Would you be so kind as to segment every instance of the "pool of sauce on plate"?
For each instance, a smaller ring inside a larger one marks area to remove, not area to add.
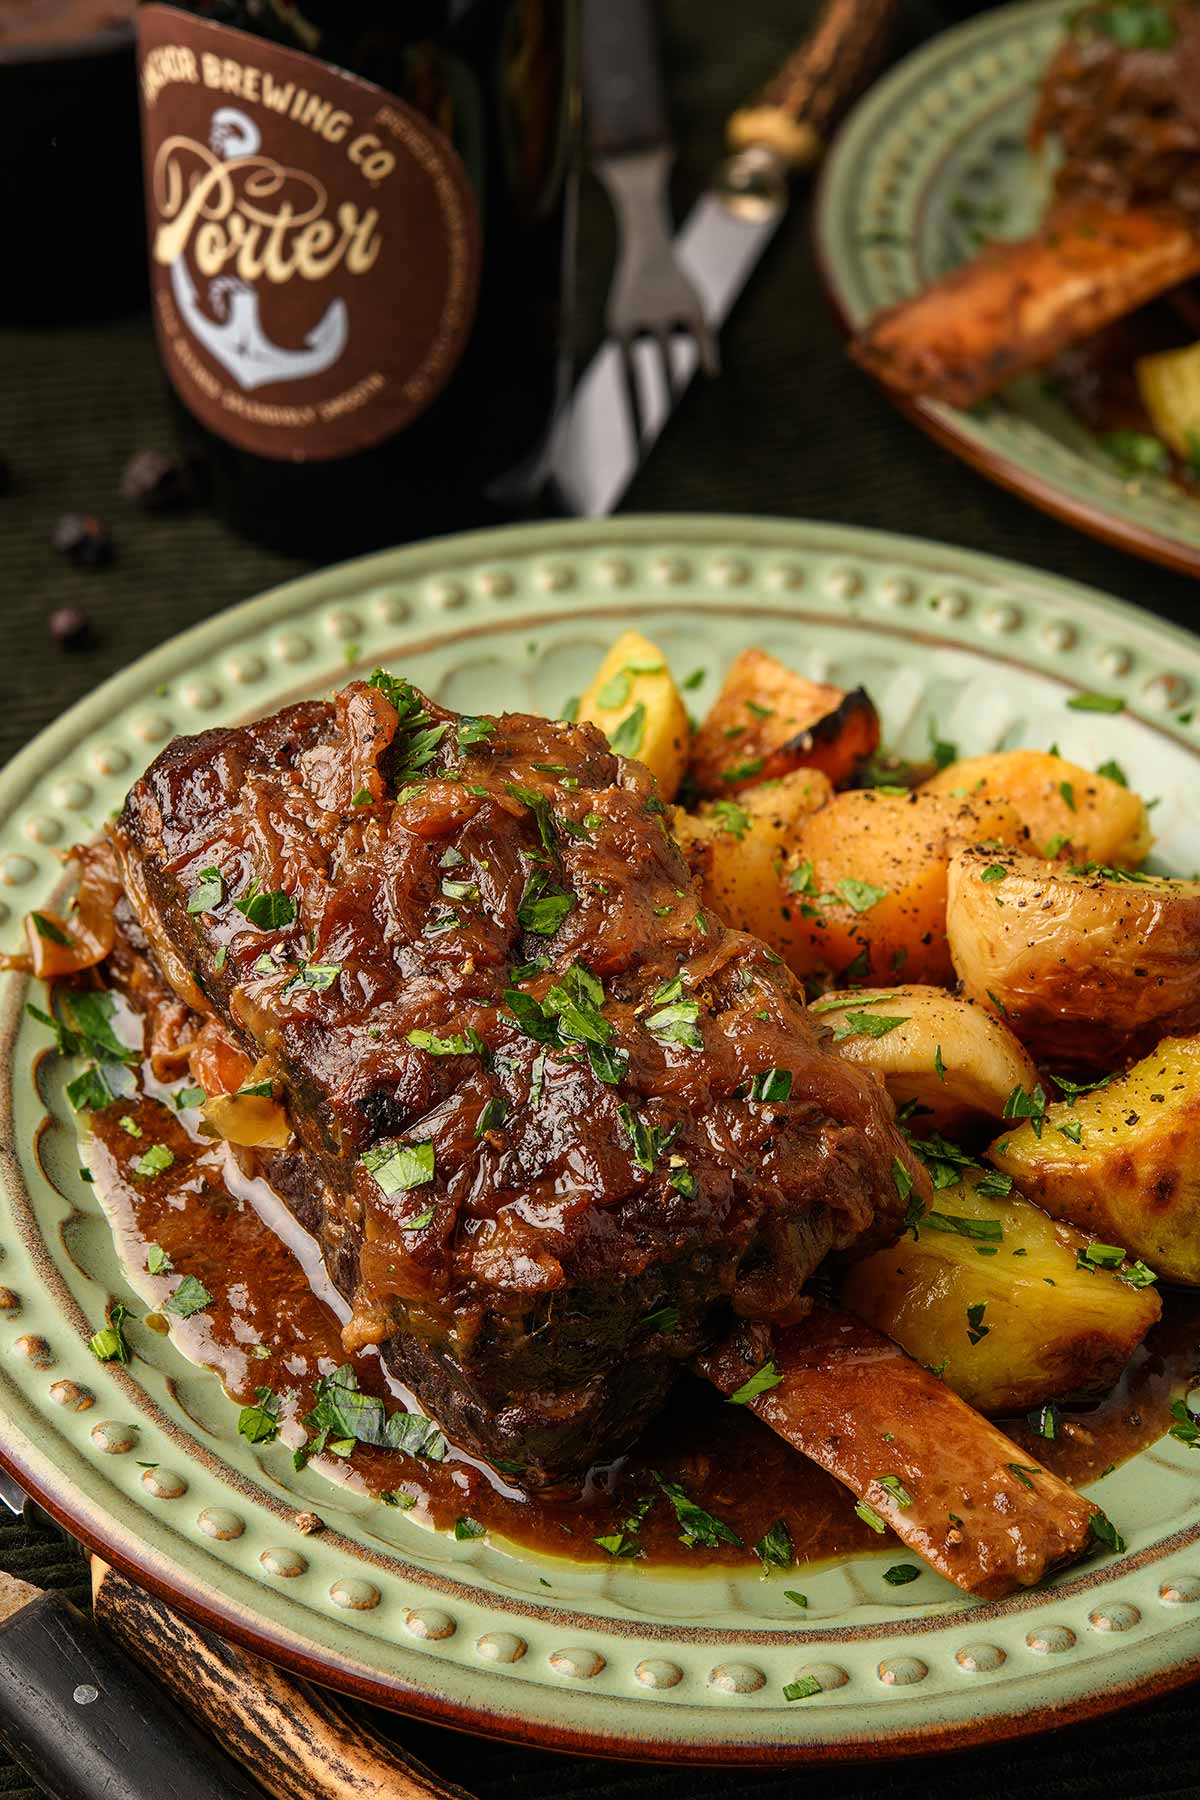
[[[618,1463],[592,1473],[582,1494],[553,1499],[521,1496],[491,1470],[453,1452],[441,1464],[359,1444],[350,1458],[322,1460],[358,1490],[391,1494],[415,1516],[446,1530],[465,1517],[515,1544],[584,1561],[606,1562],[610,1554],[593,1540],[616,1532],[642,1499],[658,1496],[635,1531],[644,1564],[746,1564],[754,1545],[776,1520],[785,1520],[801,1565],[898,1545],[882,1539],[856,1516],[850,1494],[742,1409],[731,1407],[701,1381],[684,1376],[646,1443]],[[314,1248],[262,1181],[240,1169],[228,1147],[196,1138],[170,1100],[144,1098],[94,1114],[87,1163],[113,1224],[126,1266],[145,1271],[149,1246],[159,1245],[175,1272],[157,1279],[165,1301],[178,1275],[194,1274],[213,1298],[190,1318],[171,1318],[169,1327],[187,1356],[216,1370],[232,1400],[251,1405],[263,1387],[279,1397],[280,1438],[294,1447],[307,1436],[300,1422],[312,1406],[317,1379],[344,1364],[337,1306]],[[1170,1427],[1170,1400],[1196,1374],[1200,1299],[1177,1296],[1112,1393],[1097,1403],[1063,1408],[1058,1441],[1046,1443],[1022,1420],[1005,1426],[1016,1441],[1071,1483],[1086,1483],[1160,1437]],[[678,1522],[650,1472],[656,1471],[736,1532],[744,1545],[691,1550],[680,1542]],[[354,1358],[361,1387],[395,1405],[420,1406],[386,1380],[376,1354]],[[154,1143],[171,1149],[175,1162],[160,1175],[138,1176],[131,1165]],[[165,1332],[168,1319],[152,1310],[147,1322]]]

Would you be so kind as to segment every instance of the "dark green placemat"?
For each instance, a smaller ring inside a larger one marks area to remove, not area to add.
[[[121,469],[130,451],[169,445],[170,434],[148,322],[137,318],[69,331],[0,333],[0,450],[15,470],[15,490],[0,502],[0,762],[102,678],[179,630],[306,567],[232,539],[207,513],[148,519],[116,494]],[[1092,543],[991,486],[919,435],[847,361],[815,275],[808,232],[809,195],[802,192],[722,340],[722,378],[694,389],[628,499],[629,510],[770,512],[908,531],[1030,562],[1099,586],[1185,623],[1194,617],[1195,585]],[[393,1727],[415,1753],[486,1800],[699,1800],[799,1793],[821,1800],[970,1795],[972,1800],[1103,1800],[1200,1795],[1193,1695],[1186,1693],[1147,1709],[1024,1745],[864,1771],[706,1774],[673,1768],[659,1771],[520,1751],[405,1722]],[[814,11],[814,0],[756,0],[736,13],[720,0],[664,0],[666,49],[680,148],[675,197],[682,207],[697,192],[720,149],[724,117],[790,50]],[[52,522],[63,511],[99,512],[113,525],[118,554],[114,567],[94,574],[73,570],[48,547]],[[0,1566],[46,1585],[79,1585],[79,1568],[50,1533],[0,1523]],[[589,185],[584,210],[583,345],[597,332],[613,232],[603,198]],[[85,606],[96,623],[99,645],[87,654],[66,653],[50,641],[49,612],[68,603]],[[909,0],[903,31],[910,44],[948,20],[935,0]],[[0,1755],[0,1797],[32,1793]]]

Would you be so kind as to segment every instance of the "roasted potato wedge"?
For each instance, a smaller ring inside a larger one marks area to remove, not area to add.
[[[578,719],[598,725],[617,752],[638,759],[655,774],[663,800],[674,800],[687,762],[690,733],[687,712],[662,652],[638,631],[624,631],[613,645],[579,703]]]
[[[950,863],[947,914],[950,953],[966,994],[1001,1014],[1036,1057],[1106,1068],[1146,1052],[1165,1034],[1200,1031],[1200,881],[1126,874],[1052,862],[1022,854],[965,848]]]
[[[947,1383],[969,1403],[989,1414],[1015,1413],[1070,1394],[1100,1392],[1112,1385],[1141,1339],[1161,1315],[1161,1301],[1152,1286],[1135,1286],[1115,1269],[1079,1265],[1090,1238],[1068,1225],[1055,1221],[1014,1192],[1006,1199],[978,1192],[984,1173],[972,1171],[963,1181],[935,1193],[935,1205],[911,1235],[851,1266],[842,1288],[841,1304],[893,1339],[925,1366],[942,1370]]]
[[[781,876],[784,909],[792,935],[782,954],[798,974],[851,975],[856,981],[892,982],[900,972],[918,982],[949,983],[954,975],[946,935],[946,879],[951,850],[960,844],[986,841],[1016,842],[1022,828],[1008,805],[985,799],[973,802],[918,791],[902,795],[864,788],[840,794],[805,822]]]
[[[972,799],[980,796],[1007,801],[1030,832],[1027,848],[1036,855],[1055,856],[1068,849],[1073,860],[1136,868],[1146,857],[1153,841],[1145,805],[1141,797],[1108,775],[1093,773],[1060,756],[1037,750],[1011,750],[955,761],[926,783],[924,789]]]
[[[1027,1120],[1005,1134],[989,1151],[990,1159],[1048,1212],[1141,1259],[1165,1279],[1200,1287],[1200,1037],[1166,1039],[1147,1057],[1100,1089],[1046,1107],[1044,1120]]]
[[[726,797],[804,766],[822,770],[836,787],[849,779],[859,761],[875,752],[881,731],[875,708],[863,688],[849,691],[805,679],[760,649],[741,651],[729,669],[718,698],[694,737],[688,771],[700,795]]]
[[[1135,365],[1139,391],[1156,432],[1182,461],[1195,465],[1200,449],[1200,342],[1140,358]]]
[[[804,821],[833,797],[829,779],[816,769],[801,769],[732,797],[701,805],[696,814],[675,810],[674,831],[701,880],[705,904],[732,926],[755,934],[781,954],[790,938],[790,926],[784,917],[779,889],[779,865],[797,838]]]
[[[835,1051],[846,1059],[878,1072],[898,1107],[915,1101],[921,1109],[921,1122],[945,1131],[981,1114],[1001,1119],[1008,1098],[1018,1084],[1031,1094],[1039,1081],[1036,1067],[1008,1028],[984,1007],[934,986],[911,985],[826,996],[810,1008],[811,1015],[833,1030]]]

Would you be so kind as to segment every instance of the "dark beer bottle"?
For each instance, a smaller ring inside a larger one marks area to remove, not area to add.
[[[326,557],[513,515],[536,505],[550,430],[563,393],[576,152],[575,0],[187,0],[138,8],[138,50],[150,264],[156,333],[186,442],[208,465],[215,505],[240,532],[285,550]]]

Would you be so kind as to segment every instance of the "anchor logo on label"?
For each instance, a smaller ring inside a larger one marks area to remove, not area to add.
[[[249,283],[237,276],[221,275],[208,282],[207,297],[213,318],[201,308],[197,286],[186,264],[186,246],[170,262],[170,281],[177,308],[193,335],[244,390],[319,374],[331,367],[343,353],[349,338],[349,316],[345,300],[333,299],[316,325],[305,336],[303,349],[287,349],[272,342],[261,326],[257,293]],[[281,177],[285,172],[259,156],[262,136],[255,122],[237,108],[222,107],[213,112],[208,143],[231,177],[238,171],[269,171]]]

